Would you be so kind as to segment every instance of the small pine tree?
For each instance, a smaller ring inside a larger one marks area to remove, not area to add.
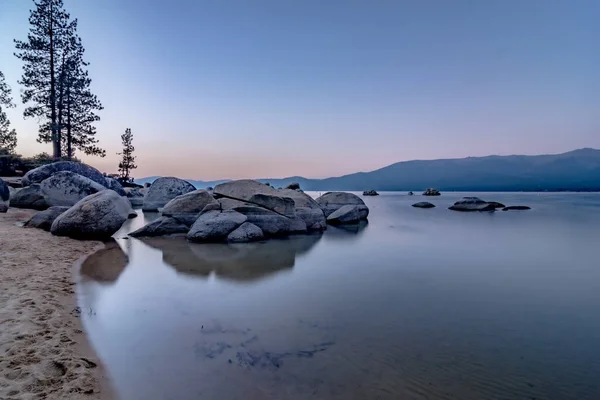
[[[119,170],[120,181],[125,183],[134,181],[130,175],[131,171],[137,168],[137,165],[134,164],[136,157],[132,155],[135,149],[132,143],[133,141],[133,135],[130,128],[127,128],[125,132],[121,137],[123,146],[123,151],[116,154],[122,156],[122,160],[119,164],[118,172]]]
[[[14,154],[17,142],[16,132],[15,129],[10,129],[10,122],[3,108],[11,108],[15,106],[12,102],[11,89],[5,81],[5,77],[0,70],[0,154]]]

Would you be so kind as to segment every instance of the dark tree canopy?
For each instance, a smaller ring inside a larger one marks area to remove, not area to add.
[[[127,128],[125,132],[121,137],[123,146],[122,152],[116,154],[122,156],[122,160],[119,164],[119,168],[118,169],[120,178],[119,179],[123,182],[130,182],[134,179],[130,176],[131,170],[136,169],[137,167],[134,162],[136,157],[132,155],[135,149],[132,143],[133,141],[133,135],[130,128]]]
[[[11,89],[5,81],[4,75],[0,70],[0,154],[13,154],[15,150],[17,142],[17,138],[15,129],[10,129],[10,122],[4,108],[10,108],[14,107],[11,95]]]

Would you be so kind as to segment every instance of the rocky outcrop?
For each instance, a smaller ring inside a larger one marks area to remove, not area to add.
[[[29,227],[41,229],[48,231],[50,231],[52,225],[55,219],[63,213],[67,211],[70,207],[62,206],[53,206],[45,210],[37,213],[28,220],[24,225],[25,227]]]
[[[529,210],[532,208],[528,206],[508,206],[503,208],[503,211],[518,210]]]
[[[122,196],[126,196],[126,193],[122,185],[115,179],[111,177],[105,177],[105,182],[104,186],[109,189],[113,190]]]
[[[332,225],[355,224],[359,222],[362,219],[361,206],[357,205],[348,204],[341,207],[332,213],[327,217],[327,223]]]
[[[380,194],[377,191],[373,190],[368,190],[363,192],[363,196],[377,196]]]
[[[316,201],[323,211],[326,218],[327,218],[334,212],[346,205],[355,205],[359,207],[357,209],[360,215],[360,219],[366,219],[369,213],[369,209],[359,197],[351,193],[341,192],[328,192],[318,198]]]
[[[141,228],[129,234],[130,236],[137,237],[145,237],[160,236],[180,234],[186,234],[189,230],[189,226],[186,225],[173,218],[163,216],[153,221]]]
[[[71,206],[87,196],[107,189],[105,187],[85,177],[69,171],[62,171],[54,174],[40,183],[41,192],[49,206]]]
[[[323,212],[320,208],[298,207],[296,210],[296,216],[304,221],[307,230],[312,231],[321,231],[327,228],[326,220]]]
[[[250,242],[257,241],[264,239],[263,233],[261,229],[255,225],[249,222],[245,222],[233,231],[227,236],[227,242],[236,243]]]
[[[435,206],[434,204],[427,202],[420,202],[413,204],[412,207],[421,208],[434,208]]]
[[[286,186],[285,189],[296,190],[300,190],[300,184],[296,182],[293,182]]]
[[[197,190],[178,196],[168,202],[165,206],[162,211],[163,216],[171,217],[182,223],[191,226],[196,220],[201,212],[207,205],[211,204],[216,207],[219,203],[205,190]]]
[[[67,236],[76,239],[107,239],[120,229],[123,223],[128,219],[131,209],[130,205],[126,198],[120,196],[115,192],[111,190],[105,190],[85,197],[55,219],[51,227],[52,234],[60,236]]]
[[[163,177],[155,180],[149,189],[144,199],[142,209],[145,211],[156,211],[160,208],[164,207],[168,202],[176,197],[196,190],[195,187],[188,182],[178,178],[172,177]]]
[[[258,193],[251,196],[248,200],[248,202],[254,204],[290,218],[295,217],[295,201],[288,197],[282,197],[274,195]]]
[[[195,242],[215,242],[224,241],[230,233],[236,229],[246,221],[247,217],[233,210],[219,211],[215,210],[206,212],[200,215],[189,231],[187,235],[188,240]]]
[[[46,210],[49,206],[45,199],[39,184],[33,184],[16,192],[11,196],[10,203],[11,207],[32,209],[39,210]]]
[[[280,196],[280,193],[275,189],[265,184],[252,180],[245,179],[243,180],[230,181],[214,186],[213,195],[218,198],[225,197],[245,201],[249,201],[251,197],[257,194],[261,194],[275,196]]]
[[[449,208],[450,210],[467,212],[482,211],[495,211],[495,206],[479,198],[475,197],[465,197],[461,200],[456,202],[451,206]]]
[[[58,172],[65,171],[71,172],[85,177],[103,186],[107,184],[104,175],[96,169],[88,165],[82,163],[69,161],[60,161],[38,167],[26,173],[22,179],[22,183],[25,187],[36,183],[40,183],[54,174]]]
[[[8,201],[10,197],[10,192],[9,187],[0,177],[0,201]]]
[[[440,196],[441,194],[439,190],[432,188],[427,188],[423,193],[424,196]]]

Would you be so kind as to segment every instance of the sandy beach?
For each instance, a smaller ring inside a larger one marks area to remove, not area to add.
[[[0,399],[109,399],[113,397],[102,367],[88,343],[78,317],[73,278],[73,265],[81,258],[103,246],[100,242],[77,241],[61,237],[56,237],[45,231],[19,227],[18,223],[25,221],[36,212],[11,208],[6,214],[0,214],[0,355]]]

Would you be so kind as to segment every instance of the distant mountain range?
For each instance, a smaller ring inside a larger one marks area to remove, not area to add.
[[[600,150],[585,148],[561,154],[529,156],[522,155],[502,156],[471,157],[458,159],[419,160],[399,162],[371,172],[362,172],[336,177],[321,179],[311,179],[297,176],[284,178],[263,178],[258,180],[276,187],[283,187],[293,182],[298,182],[303,190],[314,191],[331,191],[335,190],[360,191],[372,189],[382,191],[421,191],[429,187],[445,191],[600,191]],[[212,187],[227,180],[209,181],[187,180],[198,188]],[[154,182],[157,176],[136,179],[136,183]]]

